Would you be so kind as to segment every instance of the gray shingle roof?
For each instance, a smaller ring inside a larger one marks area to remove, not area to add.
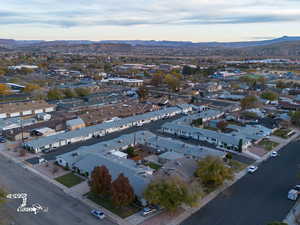
[[[47,145],[59,142],[65,140],[69,140],[72,138],[81,137],[85,137],[87,138],[92,136],[92,135],[105,130],[112,128],[120,127],[125,125],[139,121],[147,120],[154,117],[169,113],[180,113],[181,111],[182,110],[177,107],[171,107],[163,109],[156,111],[154,111],[139,115],[128,117],[123,119],[105,123],[103,123],[96,125],[83,128],[76,130],[63,133],[51,136],[43,137],[30,141],[26,142],[25,144],[30,147],[36,148],[40,148]]]

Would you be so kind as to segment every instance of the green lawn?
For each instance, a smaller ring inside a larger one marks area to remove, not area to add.
[[[270,151],[274,148],[279,145],[279,143],[271,141],[267,139],[262,139],[264,140],[260,141],[258,145],[264,148],[265,150]]]
[[[55,178],[55,180],[69,188],[74,186],[82,182],[83,181],[85,180],[80,177],[72,173],[68,173],[68,174]]]
[[[288,138],[287,134],[292,130],[289,129],[280,129],[276,130],[273,134],[273,135],[286,139]]]
[[[233,170],[236,174],[237,173],[241,171],[247,167],[247,165],[236,160],[233,160],[233,159],[229,161],[228,164]]]
[[[142,209],[134,204],[128,205],[130,206],[120,207],[115,207],[112,202],[110,198],[111,197],[103,197],[96,194],[92,192],[90,192],[86,194],[87,198],[94,202],[95,203],[103,207],[117,215],[121,217],[121,218],[125,218],[134,214],[141,210]]]
[[[158,164],[151,162],[147,163],[146,165],[155,170],[159,170],[162,166]]]

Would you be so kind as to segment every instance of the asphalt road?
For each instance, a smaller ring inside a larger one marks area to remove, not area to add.
[[[296,176],[300,171],[300,142],[293,142],[280,150],[280,156],[276,158],[271,158],[259,165],[259,169],[253,174],[248,174],[233,185],[205,206],[182,223],[181,225],[265,225],[273,221],[282,221],[296,202],[287,199],[287,193],[295,184],[300,183],[300,179]]]
[[[0,208],[0,216],[2,220],[10,221],[6,224],[21,225],[81,225],[93,225],[97,224],[106,225],[111,225],[115,224],[106,219],[100,221],[89,214],[91,209],[79,201],[67,195],[57,187],[51,184],[34,174],[21,167],[21,166],[0,157],[0,182],[0,186],[4,186],[10,193],[27,193],[29,197],[27,205],[30,206],[35,203],[38,203],[42,206],[48,207],[48,212],[43,212],[36,215],[29,213],[20,213],[16,211],[22,200],[10,200],[1,207]]]

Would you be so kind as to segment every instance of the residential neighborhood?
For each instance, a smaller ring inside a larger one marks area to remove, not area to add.
[[[1,14],[0,56],[0,225],[240,225],[300,225],[300,38],[295,34],[299,17],[299,1],[280,1],[273,2],[248,0],[244,2],[206,1],[128,1],[41,1],[30,1],[26,4],[20,1],[3,2]]]

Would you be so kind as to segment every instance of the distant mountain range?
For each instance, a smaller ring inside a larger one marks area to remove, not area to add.
[[[112,40],[100,41],[78,40],[61,40],[53,41],[33,40],[25,41],[9,39],[0,39],[0,52],[15,51],[26,51],[70,53],[74,54],[81,53],[113,54],[117,55],[150,56],[180,56],[185,57],[196,56],[194,57],[204,56],[239,57],[247,58],[250,57],[291,57],[300,59],[300,36],[296,37],[282,36],[284,37],[269,40],[237,42],[201,42],[197,43],[193,42],[175,41],[159,41],[151,40],[147,41],[135,40]]]
[[[31,46],[35,46],[44,45],[48,46],[55,45],[78,45],[101,44],[125,44],[133,46],[150,46],[173,47],[192,47],[215,48],[243,48],[248,47],[263,46],[280,43],[287,42],[300,41],[300,36],[296,37],[285,36],[278,38],[269,40],[255,41],[233,42],[197,42],[175,41],[159,41],[151,40],[147,41],[137,40],[110,40],[100,41],[78,40],[59,40],[55,41],[33,40],[24,41],[26,40],[2,39],[0,39],[0,47],[6,47],[11,48]]]
[[[296,37],[294,37],[284,36],[279,38],[268,40],[256,41],[234,42],[199,42],[195,43],[195,42],[173,41],[153,41],[155,40],[147,41],[134,40],[122,41],[101,41],[101,43],[112,43],[125,44],[129,44],[134,46],[138,45],[149,46],[169,46],[178,47],[183,46],[183,47],[187,46],[204,47],[219,48],[217,47],[230,48],[237,48],[246,47],[261,46],[273,44],[278,43],[293,41],[300,41],[300,36]]]

